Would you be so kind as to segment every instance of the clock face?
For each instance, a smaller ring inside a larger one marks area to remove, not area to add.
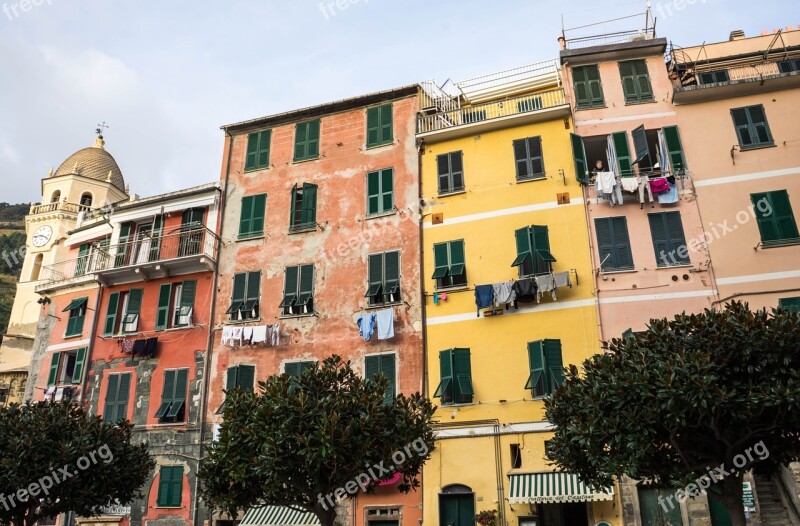
[[[45,225],[39,227],[34,233],[32,237],[32,242],[35,247],[41,247],[45,245],[50,239],[52,235],[52,230],[50,226]]]

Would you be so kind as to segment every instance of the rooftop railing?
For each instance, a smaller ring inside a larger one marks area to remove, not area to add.
[[[34,214],[49,213],[57,211],[64,211],[74,213],[76,214],[82,211],[88,211],[91,209],[91,205],[85,205],[66,202],[59,202],[40,204],[32,205],[29,212],[32,216]]]

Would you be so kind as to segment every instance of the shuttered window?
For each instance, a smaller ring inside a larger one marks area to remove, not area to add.
[[[570,135],[575,168],[576,178],[579,183],[584,184],[588,184],[588,170],[585,149],[582,137],[572,133]]]
[[[393,142],[392,103],[381,106],[367,109],[367,138],[366,147],[372,147],[387,144]]]
[[[143,293],[143,289],[131,289],[127,294],[122,320],[122,333],[134,333],[138,331],[141,307]]]
[[[732,117],[738,138],[740,149],[744,150],[746,149],[764,146],[770,146],[774,144],[763,105],[755,105],[753,106],[731,109]]]
[[[627,219],[623,216],[618,217],[596,218],[595,225],[597,244],[602,270],[606,271],[613,270],[625,270],[634,268],[627,226]]]
[[[435,391],[433,396],[440,399],[442,405],[448,405],[466,403],[472,403],[474,394],[471,372],[470,355],[470,349],[456,348],[440,352],[440,382]]]
[[[245,165],[245,170],[251,170],[267,168],[269,163],[271,136],[271,130],[263,131],[249,134],[248,138]]]
[[[703,72],[699,74],[699,80],[701,85],[711,84],[718,83],[729,82],[730,78],[727,70],[717,70],[713,71]]]
[[[313,293],[314,277],[314,264],[301,265],[286,267],[285,272],[284,291],[282,300],[279,307],[283,309],[283,315],[287,316],[312,314],[314,305]]]
[[[782,61],[778,63],[780,73],[790,73],[800,71],[800,59],[795,59],[791,60]]]
[[[787,190],[751,194],[752,201],[762,242],[766,246],[800,242],[797,225]]]
[[[164,330],[170,327],[178,327],[191,325],[196,291],[196,280],[190,280],[182,282],[162,284],[159,289],[158,303],[156,313],[156,331]]]
[[[320,130],[320,120],[315,120],[296,124],[295,134],[294,155],[294,162],[318,158],[319,154]]]
[[[86,348],[81,348],[73,351],[56,352],[52,354],[47,383],[48,387],[57,385],[70,384],[77,384],[81,383],[86,360]]]
[[[127,410],[131,380],[131,373],[117,373],[115,374],[109,374],[107,378],[107,385],[103,415],[104,421],[114,423],[127,419]]]
[[[532,225],[532,226],[519,229],[515,231],[515,235],[517,251],[517,256],[511,265],[518,267],[520,277],[534,276],[551,272],[551,263],[557,261],[550,252],[549,235],[547,226]]]
[[[630,153],[629,144],[626,132],[616,132],[612,134],[612,139],[614,147],[615,158],[618,173],[620,177],[631,177],[635,176],[633,168],[633,160]]]
[[[654,100],[652,88],[646,63],[644,60],[633,60],[629,61],[619,62],[619,67],[622,85],[626,103],[637,103],[653,101]]]
[[[399,259],[400,255],[399,251],[384,252],[386,253],[372,254],[368,255],[368,284],[367,291],[365,295],[368,299],[370,306],[375,306],[396,303],[401,301],[400,280],[400,263]]]
[[[120,296],[119,292],[110,293],[103,328],[103,336],[111,336],[117,332],[118,313]]]
[[[650,154],[646,131],[644,125],[640,125],[632,131],[632,135],[636,159],[633,164],[638,164],[646,159],[649,159]],[[640,170],[643,170],[640,165]]]
[[[513,140],[513,148],[515,160],[516,172],[516,177],[517,181],[524,181],[545,178],[545,170],[543,161],[542,142],[540,136],[521,139]]]
[[[385,402],[391,405],[396,395],[395,389],[396,379],[396,360],[394,354],[383,354],[381,355],[373,355],[365,357],[365,379],[371,380],[377,375],[382,375],[389,381],[385,391]]]
[[[789,311],[794,312],[800,312],[800,297],[794,297],[790,298],[783,298],[779,299],[779,308]]]
[[[79,336],[82,334],[84,323],[88,297],[82,297],[71,301],[62,312],[69,312],[65,334],[65,337]]]
[[[301,376],[303,372],[313,367],[316,362],[312,361],[296,361],[294,362],[288,362],[284,364],[284,373],[292,377],[297,377]]]
[[[239,238],[243,239],[255,237],[263,235],[264,231],[265,210],[267,194],[259,194],[255,195],[242,197],[240,216],[239,231]]]
[[[179,423],[184,421],[186,404],[188,377],[188,368],[181,369],[173,369],[164,371],[164,382],[162,392],[161,403],[155,415],[160,423]]]
[[[528,379],[525,385],[525,389],[530,390],[534,398],[551,395],[556,388],[564,383],[564,378],[561,341],[556,339],[546,339],[528,343],[528,348],[530,371]]]
[[[226,312],[232,320],[258,319],[260,311],[260,297],[261,275],[261,271],[254,271],[250,272],[238,273],[234,275],[232,289],[231,303]]]
[[[464,240],[456,240],[452,241],[434,244],[433,248],[434,258],[434,272],[432,278],[436,280],[436,288],[440,289],[463,286],[467,283],[465,263]]]
[[[649,224],[658,267],[665,267],[690,264],[690,260],[686,244],[680,213],[681,212],[652,213],[648,214]]]
[[[367,215],[372,215],[388,213],[394,211],[393,188],[393,168],[378,170],[367,173]]]
[[[159,474],[159,482],[157,498],[157,507],[167,507],[172,508],[181,506],[181,502],[183,482],[183,466],[161,466]]]
[[[576,104],[578,109],[601,107],[605,105],[598,65],[589,65],[572,68],[574,88],[576,99]]]
[[[255,366],[251,365],[236,365],[227,369],[225,390],[229,392],[234,389],[239,389],[252,391],[255,385]],[[216,412],[216,414],[223,414],[225,409],[225,401]]]
[[[672,174],[675,175],[682,175],[686,173],[686,161],[678,128],[677,126],[667,126],[662,129]]]
[[[316,225],[317,185],[306,183],[299,187],[295,184],[291,193],[290,232],[294,232],[315,229]]]
[[[461,151],[457,151],[444,154],[438,155],[436,160],[437,164],[438,184],[438,191],[440,195],[464,191],[463,155]]]

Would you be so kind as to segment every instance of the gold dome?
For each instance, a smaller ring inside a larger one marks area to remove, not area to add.
[[[104,148],[104,141],[100,136],[96,141],[94,146],[82,149],[74,153],[65,160],[55,172],[54,177],[65,175],[79,175],[102,181],[109,181],[120,190],[125,191],[125,183],[120,169],[115,160]]]

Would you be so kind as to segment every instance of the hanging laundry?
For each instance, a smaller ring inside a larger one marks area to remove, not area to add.
[[[125,339],[121,341],[121,351],[124,353],[128,354],[132,353],[133,348],[134,344],[134,340],[130,339]]]
[[[477,285],[475,288],[475,299],[477,307],[477,316],[480,316],[480,310],[486,308],[492,307],[494,293],[493,292],[493,285]]]
[[[439,299],[442,301],[446,301],[448,296],[446,292],[443,292],[439,294]]]
[[[638,191],[639,187],[639,182],[637,177],[624,177],[620,179],[620,183],[623,191],[625,191],[630,193],[634,193]]]
[[[537,298],[537,303],[541,303],[541,298],[544,293],[550,293],[553,300],[557,299],[556,298],[555,293],[555,280],[553,274],[544,274],[535,277],[538,289],[536,300]]]
[[[650,189],[653,194],[669,191],[669,184],[664,177],[654,179],[650,180]]]
[[[359,331],[359,335],[366,341],[370,341],[370,340],[375,329],[376,321],[376,315],[374,312],[366,313],[361,312],[356,321]]]
[[[377,324],[378,339],[381,340],[388,339],[394,337],[394,308],[389,308],[378,311],[374,314]]]
[[[641,206],[645,203],[645,191],[647,192],[648,202],[651,203],[654,201],[653,194],[650,187],[647,176],[643,176],[638,178],[639,184],[639,201]]]
[[[572,287],[570,278],[570,274],[568,271],[553,274],[554,280],[554,285],[556,288],[561,287]]]
[[[265,325],[260,325],[252,327],[251,343],[255,345],[256,344],[262,344],[267,343],[268,333],[268,327]]]
[[[438,292],[434,292],[433,295],[433,302],[434,304],[438,304],[439,302],[439,294]]]
[[[660,204],[668,204],[677,203],[679,200],[678,192],[677,188],[677,184],[672,183],[668,183],[669,187],[668,191],[660,193],[658,196],[658,200]]]
[[[242,328],[242,345],[250,345],[252,338],[253,331],[253,327],[251,326],[247,326]]]
[[[279,345],[280,335],[280,324],[276,324],[278,323],[272,325],[271,329],[270,338],[271,346],[275,346]]]
[[[132,355],[144,355],[146,346],[146,340],[142,339],[137,339],[139,340],[135,340],[132,351]]]
[[[156,353],[158,338],[156,337],[150,337],[145,342],[144,355],[152,358]]]
[[[597,172],[596,177],[597,193],[598,197],[602,194],[603,197],[610,202],[612,206],[616,204],[622,204],[622,196],[620,186],[617,182],[614,172]]]
[[[496,306],[513,303],[516,298],[516,294],[514,291],[514,281],[508,281],[495,284],[492,285],[495,302]]]
[[[536,299],[538,288],[536,281],[532,278],[525,278],[514,282],[512,287],[517,301],[523,303],[531,303]]]

